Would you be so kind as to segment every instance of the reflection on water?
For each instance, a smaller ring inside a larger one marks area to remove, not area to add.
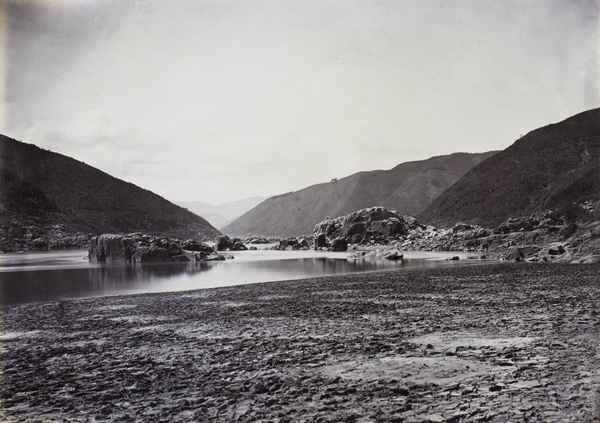
[[[456,262],[440,260],[439,252],[435,261],[430,254],[422,253],[406,254],[403,261],[346,260],[346,253],[249,251],[236,254],[236,259],[223,262],[205,262],[145,264],[104,264],[92,263],[82,260],[86,252],[78,251],[64,252],[5,254],[0,257],[0,304],[5,305],[99,296],[155,292],[182,291],[214,287],[342,274],[401,269],[413,269],[456,265]]]

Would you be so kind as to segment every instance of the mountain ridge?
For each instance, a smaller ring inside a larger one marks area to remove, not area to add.
[[[396,211],[401,214],[416,214],[422,210],[438,195],[476,164],[496,153],[494,151],[484,153],[454,153],[449,155],[435,156],[429,159],[402,163],[389,170],[362,171],[331,182],[312,185],[301,190],[278,195],[269,198],[230,224],[222,228],[223,232],[238,236],[258,235],[271,236],[293,236],[311,233],[314,225],[328,216],[341,216],[367,207],[379,206]]]
[[[45,239],[47,247],[52,245],[50,238],[65,235],[79,238],[94,234],[113,232],[142,232],[153,235],[202,239],[212,238],[220,233],[204,219],[145,189],[119,179],[75,159],[0,135],[0,175],[2,186],[1,196],[2,242],[1,248],[5,251],[31,246],[29,241],[40,238],[38,248]]]
[[[428,224],[448,227],[459,221],[493,228],[512,217],[528,216],[532,213],[549,210],[564,211],[586,201],[598,201],[600,197],[600,108],[582,112],[561,121],[533,130],[517,140],[509,147],[474,167],[452,186],[436,199],[418,217]]]

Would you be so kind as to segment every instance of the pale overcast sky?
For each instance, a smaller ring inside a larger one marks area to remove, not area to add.
[[[600,0],[303,0],[1,0],[5,50],[0,75],[4,80],[0,133],[72,157],[175,201],[205,201],[215,205],[240,198],[280,194],[364,170],[389,169],[400,163],[459,151],[476,152],[504,149],[526,132],[600,105]]]

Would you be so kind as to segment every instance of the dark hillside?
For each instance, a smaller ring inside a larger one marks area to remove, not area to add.
[[[2,249],[12,250],[16,240],[22,237],[33,238],[46,236],[51,228],[74,235],[114,232],[138,232],[175,237],[205,239],[215,236],[220,233],[202,218],[180,207],[149,191],[115,178],[101,171],[74,159],[5,137],[0,135],[0,165],[2,213]]]
[[[565,211],[575,205],[600,200],[600,109],[594,109],[576,115],[561,122],[543,127],[527,134],[505,150],[471,169],[467,174],[435,200],[419,217],[426,223],[441,226],[450,226],[459,221],[490,227],[499,225],[510,217],[527,216],[535,212],[549,210]]]
[[[457,153],[451,155],[434,157],[426,160],[403,163],[387,171],[379,170],[359,173],[334,181],[311,186],[301,190],[269,198],[221,230],[225,233],[239,235],[290,236],[312,233],[314,226],[328,216],[341,216],[361,209],[378,206],[397,211],[401,214],[415,214],[423,210],[434,199],[475,165],[494,154],[494,152],[477,154]]]

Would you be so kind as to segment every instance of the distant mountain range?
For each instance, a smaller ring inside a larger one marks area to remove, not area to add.
[[[418,217],[424,221],[437,226],[450,226],[459,221],[493,228],[511,217],[527,216],[535,212],[548,210],[564,212],[587,202],[598,202],[600,198],[600,109],[593,109],[576,115],[558,123],[549,125],[532,131],[503,151],[474,167],[452,186],[436,199]]]
[[[101,171],[74,159],[0,135],[0,169],[2,240],[1,249],[7,251],[23,248],[36,239],[36,247],[43,247],[44,243],[53,242],[49,237],[80,238],[84,235],[114,232],[143,232],[149,234],[181,238],[211,239],[221,233],[204,219],[184,209],[149,191],[115,178]],[[62,246],[75,246],[67,243]]]
[[[459,153],[431,158],[426,160],[403,163],[390,170],[381,170],[362,172],[328,183],[317,184],[298,191],[269,198],[228,225],[222,228],[223,233],[234,235],[292,236],[311,233],[315,225],[329,215],[333,217],[344,215],[366,207],[382,206],[403,214],[415,215],[422,211],[438,196],[474,166],[495,154],[495,151],[477,154]]]
[[[180,201],[174,202],[180,206],[183,207],[204,218],[216,228],[218,229],[223,227],[259,204],[266,198],[256,196],[226,203],[216,206],[200,201],[186,202]]]

